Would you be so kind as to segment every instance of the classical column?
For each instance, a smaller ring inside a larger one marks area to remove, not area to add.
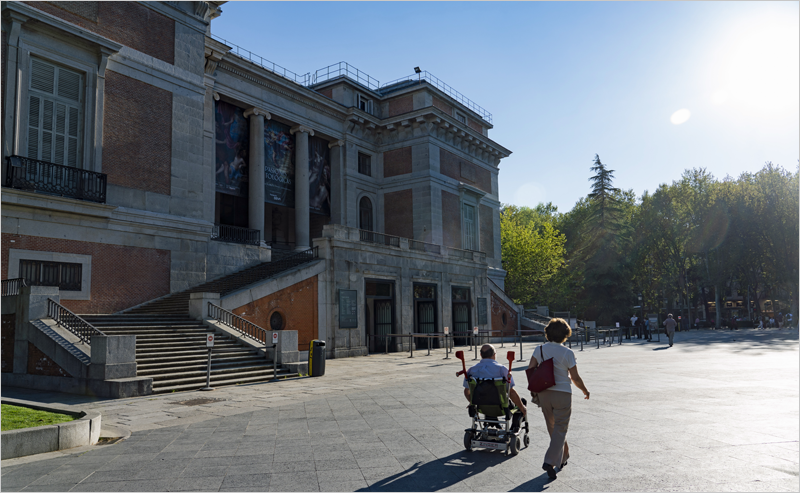
[[[270,119],[271,115],[265,111],[254,107],[245,111],[244,116],[249,118],[249,199],[248,206],[249,228],[258,230],[260,234],[260,241],[264,240],[264,228],[265,222],[264,218],[265,200],[265,159],[264,126],[265,118]]]
[[[309,150],[308,137],[314,135],[314,131],[306,126],[298,125],[290,129],[291,134],[296,135],[295,148],[295,250],[305,250],[310,248],[310,213],[309,194],[310,190],[309,177]]]

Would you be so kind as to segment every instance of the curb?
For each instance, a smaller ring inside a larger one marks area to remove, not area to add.
[[[96,444],[99,440],[101,429],[101,416],[99,412],[92,412],[75,411],[62,407],[46,406],[39,403],[23,400],[2,397],[2,403],[79,417],[79,419],[66,423],[7,431],[2,432],[0,445],[2,452],[2,460]]]

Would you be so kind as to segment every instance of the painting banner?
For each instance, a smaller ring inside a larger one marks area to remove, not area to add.
[[[328,141],[315,136],[309,138],[309,200],[311,212],[323,215],[330,215],[330,180],[331,174]]]
[[[295,174],[295,145],[294,138],[290,133],[290,127],[275,121],[268,121],[265,128],[265,202],[294,208]]]
[[[248,163],[249,141],[249,126],[242,109],[223,101],[217,101],[215,107],[215,114],[216,190],[221,193],[240,196],[246,196],[248,192]]]

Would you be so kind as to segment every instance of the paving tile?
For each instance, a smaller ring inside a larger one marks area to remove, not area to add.
[[[365,480],[361,479],[356,481],[336,482],[324,482],[320,481],[319,487],[319,491],[332,492],[345,492],[366,491],[369,487]]]
[[[266,488],[271,481],[271,474],[256,473],[258,474],[248,474],[226,475],[220,487],[222,489],[228,488],[253,487]]]
[[[224,479],[224,476],[217,476],[205,475],[207,476],[189,477],[183,476],[174,480],[170,486],[169,491],[218,491]]]

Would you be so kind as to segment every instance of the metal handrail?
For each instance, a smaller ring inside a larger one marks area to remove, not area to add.
[[[420,81],[425,80],[440,90],[477,114],[488,123],[492,123],[492,114],[469,99],[462,94],[427,71],[424,71],[419,74],[414,74],[391,81],[381,86],[382,89],[400,82],[411,81]]]
[[[28,286],[24,278],[16,278],[12,279],[2,280],[2,297],[9,296],[19,295],[21,287]]]
[[[367,74],[350,65],[346,62],[342,61],[317,70],[314,73],[311,80],[312,85],[341,76],[345,76],[370,89],[377,91],[380,87],[380,82]]]
[[[212,33],[210,36],[217,41],[224,43],[232,48],[230,53],[238,57],[256,64],[269,71],[298,84],[305,86],[310,84],[311,77],[310,73],[300,75],[260,56],[248,50],[226,40]]]
[[[89,345],[91,341],[91,336],[96,335],[106,336],[103,332],[52,299],[48,298],[48,317],[52,318],[55,322],[71,332],[79,338],[81,342]]]
[[[31,190],[48,194],[101,203],[106,203],[107,175],[91,171],[29,158],[21,156],[14,155],[7,158],[5,180],[2,186],[24,190]]]
[[[262,328],[238,315],[208,301],[208,316],[244,335],[264,344],[265,350],[265,354],[268,358],[267,347],[269,339],[267,330]]]
[[[260,230],[229,225],[215,224],[212,229],[210,240],[247,244],[258,245],[260,244]]]

